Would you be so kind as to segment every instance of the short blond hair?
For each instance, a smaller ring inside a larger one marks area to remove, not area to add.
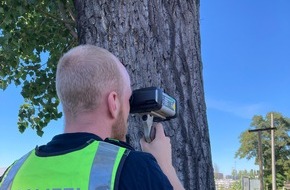
[[[105,49],[91,45],[81,45],[72,49],[63,55],[60,59],[57,67],[56,78],[56,88],[57,94],[63,106],[63,110],[72,114],[75,115],[80,112],[85,112],[97,109],[102,97],[104,93],[111,91],[116,91],[121,97],[122,93],[123,80],[121,72],[118,66],[119,61],[115,56]]]

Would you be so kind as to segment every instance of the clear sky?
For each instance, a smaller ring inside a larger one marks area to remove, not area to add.
[[[219,171],[229,175],[234,167],[239,170],[246,169],[258,169],[253,160],[248,161],[244,159],[240,160],[233,157],[239,146],[239,135],[249,128],[252,116],[256,114],[263,115],[271,111],[281,112],[285,117],[290,117],[290,104],[289,100],[290,94],[290,46],[290,0],[279,0],[273,1],[267,0],[219,1],[201,0],[201,37],[204,85],[213,162],[219,167]],[[46,143],[56,134],[61,133],[63,129],[63,121],[52,122],[45,129],[43,138],[38,137],[35,132],[30,129],[23,134],[19,133],[16,125],[19,106],[24,101],[20,95],[21,89],[11,86],[6,90],[0,92],[0,168],[8,166],[15,160],[37,145]]]
[[[285,117],[290,117],[290,87],[290,0],[277,0],[273,1],[267,0],[219,1],[201,0],[201,38],[204,81],[205,93],[212,151],[213,162],[219,167],[220,171],[227,174],[231,173],[232,168],[243,169],[258,169],[258,166],[253,167],[253,161],[234,159],[234,155],[239,147],[239,143],[238,138],[241,133],[249,128],[251,121],[252,115],[261,115],[265,116],[268,112],[274,111],[282,113]]]

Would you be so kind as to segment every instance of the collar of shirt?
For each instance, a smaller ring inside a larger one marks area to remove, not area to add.
[[[90,133],[87,133],[82,132],[78,133],[66,133],[58,135],[55,136],[50,142],[45,145],[39,146],[36,147],[36,155],[44,157],[46,156],[50,156],[64,154],[76,150],[80,149],[84,147],[92,140],[103,141],[100,137],[94,134]],[[128,143],[114,139],[108,138],[107,137],[104,141],[112,144],[126,148],[130,150],[134,150],[133,149]]]

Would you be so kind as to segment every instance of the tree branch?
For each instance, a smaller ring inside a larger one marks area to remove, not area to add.
[[[60,1],[58,1],[58,7],[60,11],[60,15],[62,19],[60,20],[67,20],[66,16],[67,16],[65,11],[64,4]],[[78,36],[74,29],[73,28],[72,26],[67,23],[64,23],[66,27],[70,32],[72,36],[76,39],[78,38]]]
[[[75,23],[76,21],[75,16],[71,8],[69,7],[71,6],[66,6],[67,11],[68,11],[71,18]],[[68,2],[67,1],[67,3],[68,3]]]
[[[58,21],[63,23],[66,24],[74,24],[76,23],[68,20],[66,20],[60,19],[54,15],[46,12],[42,10],[37,8],[36,10],[40,12],[46,16]]]
[[[65,26],[69,31],[72,36],[76,39],[78,38],[77,33],[76,33],[71,25],[71,24],[75,24],[76,23],[69,20],[63,18],[65,17],[62,16],[63,12],[62,14],[61,12],[61,19],[52,14],[46,12],[40,9],[35,9],[40,12],[46,16],[58,21],[64,24]]]

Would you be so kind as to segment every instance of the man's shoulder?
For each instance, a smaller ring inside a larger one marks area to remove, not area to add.
[[[151,153],[147,153],[147,152],[131,150],[129,155],[127,157],[125,163],[131,166],[132,167],[141,168],[146,167],[146,171],[150,172],[153,170],[156,172],[164,174],[160,167],[156,159]]]
[[[127,157],[125,161],[123,166],[119,183],[120,185],[120,189],[138,189],[142,190],[155,189],[163,190],[164,189],[168,190],[173,189],[166,175],[162,171],[153,155],[149,153],[138,151],[130,151],[130,153]]]
[[[131,161],[135,163],[135,164],[139,163],[137,164],[155,164],[153,165],[157,164],[157,162],[155,158],[152,154],[140,151],[138,151],[132,150],[128,156],[128,158],[126,159],[128,162],[132,162]]]

